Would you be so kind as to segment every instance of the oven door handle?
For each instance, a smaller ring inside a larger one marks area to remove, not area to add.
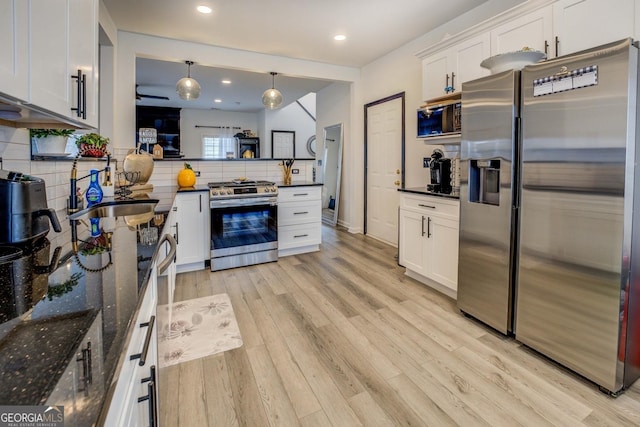
[[[210,209],[216,209],[230,207],[245,206],[268,205],[273,206],[277,206],[277,198],[273,197],[248,197],[244,198],[227,199],[217,200],[210,200]]]

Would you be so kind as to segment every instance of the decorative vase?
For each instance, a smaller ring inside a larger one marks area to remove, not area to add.
[[[291,185],[292,181],[291,171],[286,169],[284,171],[283,177],[283,181],[284,185]]]
[[[33,137],[38,155],[39,154],[52,154],[65,153],[68,137],[64,136],[51,135],[53,136],[41,137],[39,138]]]
[[[152,155],[141,149],[141,144],[138,144],[137,149],[130,149],[123,162],[123,168],[124,172],[139,172],[139,178],[136,184],[146,184],[152,174],[154,167],[154,161]]]

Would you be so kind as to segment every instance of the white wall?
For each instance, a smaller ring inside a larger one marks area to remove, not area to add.
[[[318,92],[316,98],[317,117],[316,128],[317,139],[316,150],[316,159],[321,159],[324,151],[324,128],[339,124],[343,124],[343,146],[342,175],[338,216],[338,222],[351,230],[350,215],[350,206],[357,206],[358,202],[352,198],[355,177],[352,170],[348,167],[350,163],[347,152],[357,150],[351,146],[358,145],[350,136],[350,130],[352,126],[351,114],[352,102],[352,84],[340,82],[331,85]],[[321,173],[322,169],[316,164],[316,171],[317,181],[324,182],[324,178]]]
[[[280,131],[295,131],[295,158],[311,158],[306,149],[306,142],[311,136],[316,134],[316,122],[294,101],[285,107],[275,110],[265,110],[265,126],[261,132],[261,150],[265,157],[272,157],[272,144],[271,133],[273,130]],[[316,94],[312,93],[300,99],[302,104],[314,115],[316,111]]]
[[[422,100],[421,61],[415,54],[448,37],[486,20],[524,1],[522,0],[490,0],[482,5],[465,14],[406,44],[362,68],[360,80],[355,83],[353,92],[352,121],[355,125],[349,137],[358,142],[350,145],[350,149],[345,152],[345,159],[349,173],[345,179],[349,182],[350,191],[348,197],[349,209],[346,220],[350,225],[350,230],[356,232],[362,231],[364,222],[364,164],[362,160],[364,156],[364,105],[368,103],[405,91],[406,107],[405,111],[406,119],[405,124],[406,144],[405,183],[406,187],[426,185],[428,177],[422,166],[422,157],[429,157],[434,147],[426,145],[415,137],[416,121],[416,111]]]

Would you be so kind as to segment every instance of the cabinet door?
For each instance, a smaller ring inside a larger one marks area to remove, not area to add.
[[[23,101],[28,101],[28,6],[28,2],[23,0],[0,0],[0,42],[0,92],[4,93]]]
[[[97,125],[97,110],[98,106],[97,93],[98,13],[98,0],[31,0],[30,17],[30,48],[29,52],[30,62],[30,103],[81,123],[93,126]],[[87,119],[80,117],[72,108],[87,108]],[[79,101],[78,92],[79,84],[85,88],[86,105],[81,95]],[[79,73],[83,74],[79,79],[71,78]],[[86,82],[82,85],[82,76]]]
[[[485,59],[491,56],[490,41],[490,37],[488,33],[484,33],[450,48],[451,63],[456,65],[450,71],[454,72],[452,84],[455,93],[462,91],[462,83],[488,75],[490,71],[480,66],[480,63]]]
[[[447,51],[443,51],[423,59],[422,64],[423,88],[423,100],[427,100],[445,95],[446,93],[444,89],[451,82],[447,83],[447,76],[450,76],[452,66],[450,62],[451,60]]]
[[[66,116],[70,116],[70,100],[72,79],[68,68],[69,46],[68,41],[70,28],[67,21],[68,17],[68,0],[31,0],[30,19],[30,102],[35,105]]]
[[[400,231],[399,254],[399,261],[401,265],[408,269],[423,275],[426,273],[425,266],[425,260],[428,254],[427,253],[425,224],[427,220],[426,216],[419,213],[400,209]]]
[[[553,8],[548,6],[502,25],[494,29],[490,32],[491,36],[491,54],[494,55],[522,50],[525,47],[545,52],[550,58],[555,56],[555,49],[553,45],[553,17],[552,19]]]
[[[565,55],[628,37],[633,37],[636,17],[639,12],[636,8],[638,2],[633,0],[617,0],[613,3],[609,0],[561,0],[553,4],[554,30],[558,39],[559,55]]]
[[[175,233],[177,242],[176,261],[177,266],[187,264],[204,262],[205,258],[205,245],[208,240],[207,233],[208,204],[206,205],[206,198],[201,192],[180,193],[175,198],[176,228]]]
[[[77,74],[79,69],[86,80],[81,84],[85,93],[80,102],[86,118],[80,117],[75,111],[70,113],[72,118],[96,127],[98,127],[98,2],[94,0],[69,0],[69,62],[68,67],[71,74]],[[70,86],[70,94],[71,106],[76,107],[78,103],[78,86],[73,79]]]
[[[429,260],[427,260],[429,272],[427,276],[453,290],[457,290],[459,230],[459,226],[457,221],[450,219],[442,218],[435,216],[429,216],[427,225],[430,236],[430,244],[431,248]]]

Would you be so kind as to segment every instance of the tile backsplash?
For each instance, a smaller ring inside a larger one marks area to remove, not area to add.
[[[44,179],[46,183],[48,206],[57,210],[65,210],[69,191],[69,179],[73,161],[67,160],[51,161],[31,160],[30,142],[28,130],[0,126],[0,154],[3,169],[25,173]],[[203,185],[209,182],[230,180],[241,177],[258,180],[267,180],[281,182],[283,173],[278,160],[265,159],[237,160],[189,160],[178,159],[155,161],[153,173],[148,183],[157,186],[176,185],[177,174],[184,166],[185,161],[201,175],[197,178],[197,185]],[[294,165],[294,169],[298,169],[299,173],[293,175],[293,182],[312,182],[314,160],[297,160]],[[106,165],[105,160],[81,159],[78,163],[78,177],[89,175],[89,169],[103,169]],[[122,168],[122,163],[129,149],[115,148],[112,169],[114,173]],[[78,187],[84,190],[88,183],[87,179],[78,183]]]

